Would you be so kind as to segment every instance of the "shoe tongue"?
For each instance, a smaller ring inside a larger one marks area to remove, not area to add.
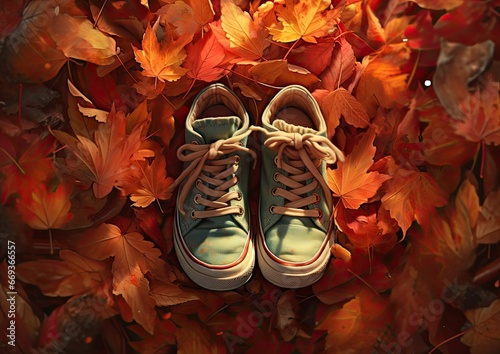
[[[198,119],[194,121],[192,125],[193,129],[203,137],[205,143],[209,144],[221,139],[227,139],[233,136],[236,131],[238,130],[241,125],[241,119],[236,116],[228,116],[226,117],[211,117]]]
[[[275,119],[272,124],[274,127],[281,131],[292,133],[306,134],[307,133],[314,134],[318,133],[316,130],[298,125],[291,124],[286,122],[283,120],[279,119]]]

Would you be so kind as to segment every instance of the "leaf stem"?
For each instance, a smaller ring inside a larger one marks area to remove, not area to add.
[[[358,275],[351,270],[352,269],[347,269],[347,271],[357,278],[362,282],[369,288],[378,296],[380,296],[380,294],[367,282]]]
[[[20,165],[5,149],[1,148],[0,147],[0,151],[4,152],[13,163],[20,171],[24,176],[26,173],[22,167]]]
[[[428,354],[432,354],[435,351],[440,347],[445,344],[465,334],[471,330],[472,330],[473,327],[471,327],[467,329],[447,339],[440,343],[431,350]]]
[[[291,51],[293,50],[300,40],[299,38],[298,40],[296,40],[288,50],[284,57],[283,56],[283,60],[286,60]]]

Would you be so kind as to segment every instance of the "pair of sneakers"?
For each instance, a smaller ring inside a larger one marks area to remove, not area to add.
[[[261,127],[250,126],[249,116],[239,98],[223,84],[214,84],[201,91],[195,99],[186,120],[186,144],[180,147],[177,153],[179,159],[184,162],[184,169],[172,187],[180,185],[174,222],[174,247],[181,266],[192,281],[205,288],[219,291],[234,289],[250,280],[257,257],[260,269],[265,278],[280,287],[297,288],[312,284],[322,276],[329,259],[330,249],[334,237],[334,226],[331,220],[332,199],[326,180],[326,165],[343,158],[342,152],[326,138],[326,124],[316,101],[304,87],[296,85],[285,87],[273,98],[263,113]],[[249,201],[249,194],[259,192],[248,190],[250,171],[257,158],[257,153],[247,147],[248,137],[254,130],[262,134],[260,197],[259,202],[259,230],[254,239],[251,231]]]

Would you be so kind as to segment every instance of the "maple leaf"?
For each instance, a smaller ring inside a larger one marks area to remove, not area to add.
[[[287,58],[290,63],[305,68],[317,76],[321,74],[329,66],[332,61],[332,55],[335,45],[331,40],[327,42],[319,42],[315,44],[309,44],[301,46],[292,50]]]
[[[157,14],[161,16],[160,19],[161,23],[165,25],[171,24],[176,27],[176,32],[181,36],[187,34],[195,34],[201,30],[203,30],[206,25],[213,20],[214,12],[211,2],[208,0],[188,0],[187,2],[179,1],[165,5],[158,10]]]
[[[161,254],[160,250],[154,247],[153,243],[145,240],[141,234],[137,232],[123,233],[116,225],[104,223],[86,233],[82,239],[77,250],[80,254],[93,259],[103,260],[114,256],[112,267],[113,279],[113,294],[122,296],[132,309],[133,317],[147,332],[152,333],[156,314],[154,310],[155,300],[149,293],[150,289],[149,282],[145,274],[150,272],[156,275],[161,275],[165,273],[165,262],[159,258]]]
[[[297,314],[295,309],[298,305],[297,301],[295,297],[295,291],[289,290],[282,294],[280,298],[277,303],[277,308],[275,320],[276,322],[276,327],[280,332],[283,339],[288,342],[292,340],[296,335],[299,329],[299,324],[297,320]]]
[[[364,128],[370,125],[369,117],[361,103],[344,88],[341,87],[333,91],[323,98],[322,107],[326,112],[328,122],[329,121],[336,122],[343,116],[347,123],[358,128]]]
[[[460,135],[465,137],[469,141],[478,143],[482,141],[486,144],[500,145],[500,99],[499,92],[500,86],[498,82],[493,82],[490,74],[484,88],[481,92],[478,88],[475,93],[469,95],[467,99],[461,105],[461,110],[465,117],[462,121],[454,122],[455,132]]]
[[[500,191],[495,191],[489,193],[480,209],[480,212],[478,217],[476,235],[478,243],[494,244],[500,241]]]
[[[20,190],[20,198],[16,205],[17,209],[21,215],[23,220],[32,228],[38,230],[49,230],[50,248],[51,253],[53,253],[53,247],[51,230],[61,228],[73,218],[73,214],[70,213],[71,203],[70,198],[72,187],[66,183],[62,183],[53,191],[49,191],[47,185],[31,179],[26,181],[24,188]]]
[[[342,308],[332,311],[315,329],[328,331],[326,342],[326,348],[328,352],[339,353],[347,353],[351,352],[361,353],[373,351],[375,345],[380,342],[381,328],[386,328],[391,325],[391,310],[386,297],[376,296],[368,290],[364,290],[358,294],[355,298],[344,304]]]
[[[46,296],[58,296],[63,297],[77,295],[91,291],[106,280],[111,277],[110,269],[106,263],[87,258],[76,253],[70,250],[62,250],[58,253],[61,260],[55,260],[43,259],[21,263],[16,267],[17,275],[23,282],[36,285]]]
[[[100,65],[105,65],[112,64],[115,60],[114,56],[117,54],[116,49],[116,43],[114,39],[106,35],[94,26],[95,25],[86,18],[74,17],[67,14],[59,14],[52,19],[48,28],[48,32],[56,43],[58,48],[69,58],[79,59]]]
[[[339,161],[335,170],[328,169],[328,184],[334,196],[339,197],[346,208],[357,209],[362,204],[366,202],[373,197],[379,188],[386,180],[391,178],[387,175],[381,174],[375,171],[367,172],[373,164],[373,159],[376,149],[373,145],[375,134],[371,129],[363,137],[343,162]]]
[[[500,345],[500,300],[495,300],[487,308],[480,308],[464,311],[467,318],[473,325],[471,329],[461,338],[461,342],[471,347],[471,354],[496,354]]]
[[[336,43],[331,59],[331,61],[325,71],[320,76],[322,88],[332,91],[336,89],[346,81],[352,74],[354,72],[356,61],[352,47],[343,36]]]
[[[140,64],[143,69],[142,74],[147,77],[152,77],[163,82],[168,81],[176,81],[186,73],[187,69],[180,67],[186,57],[186,53],[184,48],[192,39],[192,34],[184,34],[174,41],[171,31],[166,25],[161,43],[158,40],[156,33],[160,23],[157,21],[152,28],[149,22],[142,40],[142,49],[140,50],[132,45],[136,61]]]
[[[177,285],[170,283],[165,282],[155,279],[153,279],[150,285],[150,294],[154,299],[157,306],[171,306],[183,303],[190,301],[199,300],[199,298],[196,294],[188,292],[184,290]]]
[[[225,68],[220,66],[226,56],[223,48],[213,33],[213,31],[210,31],[202,38],[193,44],[188,44],[186,49],[187,57],[183,66],[189,70],[186,75],[195,80],[201,80],[207,82],[215,81],[223,77],[226,72]]]
[[[313,292],[320,301],[328,305],[336,304],[353,298],[365,287],[370,288],[371,291],[382,292],[392,287],[393,283],[392,279],[387,277],[388,271],[387,267],[381,262],[380,256],[376,255],[374,259],[370,260],[364,253],[363,249],[355,248],[351,256],[347,261],[340,259],[331,259],[324,276],[317,282],[312,287]]]
[[[167,189],[174,181],[171,177],[166,178],[166,164],[164,155],[160,153],[156,155],[151,164],[144,164],[144,168],[140,163],[136,163],[134,166],[140,170],[141,177],[135,190],[131,193],[130,198],[134,203],[132,206],[136,206],[144,208],[148,206],[156,200],[162,210],[158,200],[167,200],[172,196],[172,192]]]
[[[259,23],[252,19],[249,13],[244,11],[232,1],[228,0],[221,0],[221,21],[220,25],[224,34],[221,39],[221,34],[216,25],[211,25],[211,27],[221,43],[226,49],[242,58],[250,60],[256,60],[262,58],[264,50],[271,44],[267,39],[268,33],[266,28],[259,25]]]
[[[272,35],[274,40],[280,42],[292,42],[301,39],[307,42],[313,43],[317,43],[316,38],[322,37],[334,33],[337,28],[337,22],[344,5],[345,1],[334,9],[329,10],[332,1],[320,0],[285,0],[284,3],[277,3],[274,8],[277,16],[277,21],[267,28]]]
[[[406,91],[408,74],[401,69],[410,59],[411,49],[404,45],[398,44],[396,45],[385,45],[377,52],[369,56],[364,57],[362,62],[365,69],[360,79],[356,92],[356,97],[364,106],[370,117],[374,116],[379,105],[385,108],[391,109],[407,102],[407,97],[401,94]]]
[[[4,204],[12,193],[19,192],[22,188],[22,182],[27,179],[32,179],[41,182],[47,181],[54,174],[53,161],[48,155],[54,151],[54,141],[51,136],[43,138],[34,135],[26,134],[20,138],[10,139],[0,132],[0,171],[5,177],[2,186],[0,197],[0,203]]]
[[[441,207],[447,205],[447,194],[441,189],[432,175],[426,172],[419,172],[403,169],[399,169],[389,182],[385,183],[385,193],[382,199],[382,205],[389,211],[392,218],[396,219],[404,234],[411,225],[412,221],[416,220],[422,227],[426,228],[429,219],[429,215],[436,212],[436,207]]]
[[[299,84],[305,87],[310,87],[319,81],[318,78],[307,70],[290,64],[285,60],[270,60],[259,63],[251,67],[248,71],[256,81],[283,87],[292,84]]]
[[[137,126],[130,135],[126,135],[126,118],[123,112],[115,112],[113,108],[107,118],[106,123],[99,124],[92,140],[86,137],[77,134],[77,139],[62,131],[52,131],[53,135],[67,146],[75,155],[77,159],[77,163],[72,172],[76,173],[75,169],[81,169],[80,174],[83,178],[87,178],[94,182],[93,189],[96,198],[102,198],[109,194],[114,186],[120,186],[124,177],[128,172],[132,162],[142,157],[151,155],[149,150],[145,151],[139,151],[141,135],[144,125]]]

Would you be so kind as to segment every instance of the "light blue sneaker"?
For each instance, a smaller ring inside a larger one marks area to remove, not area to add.
[[[262,114],[262,128],[251,128],[262,132],[262,162],[259,222],[260,220],[260,232],[257,240],[258,262],[263,275],[271,282],[281,287],[296,288],[307,286],[317,281],[323,274],[330,256],[330,248],[334,239],[334,223],[329,219],[333,209],[331,193],[327,184],[326,165],[343,159],[343,153],[329,141],[326,132],[326,125],[318,105],[308,90],[301,86],[293,85],[281,90],[272,100]]]
[[[195,99],[186,120],[186,144],[179,148],[177,154],[179,159],[184,162],[184,170],[172,187],[180,185],[177,200],[177,207],[174,223],[174,245],[177,256],[184,271],[198,285],[211,290],[230,290],[243,285],[251,276],[255,261],[255,251],[249,228],[250,224],[250,211],[247,198],[248,179],[252,161],[256,157],[254,152],[246,147],[249,131],[249,116],[238,97],[221,84],[214,84],[201,91]]]

